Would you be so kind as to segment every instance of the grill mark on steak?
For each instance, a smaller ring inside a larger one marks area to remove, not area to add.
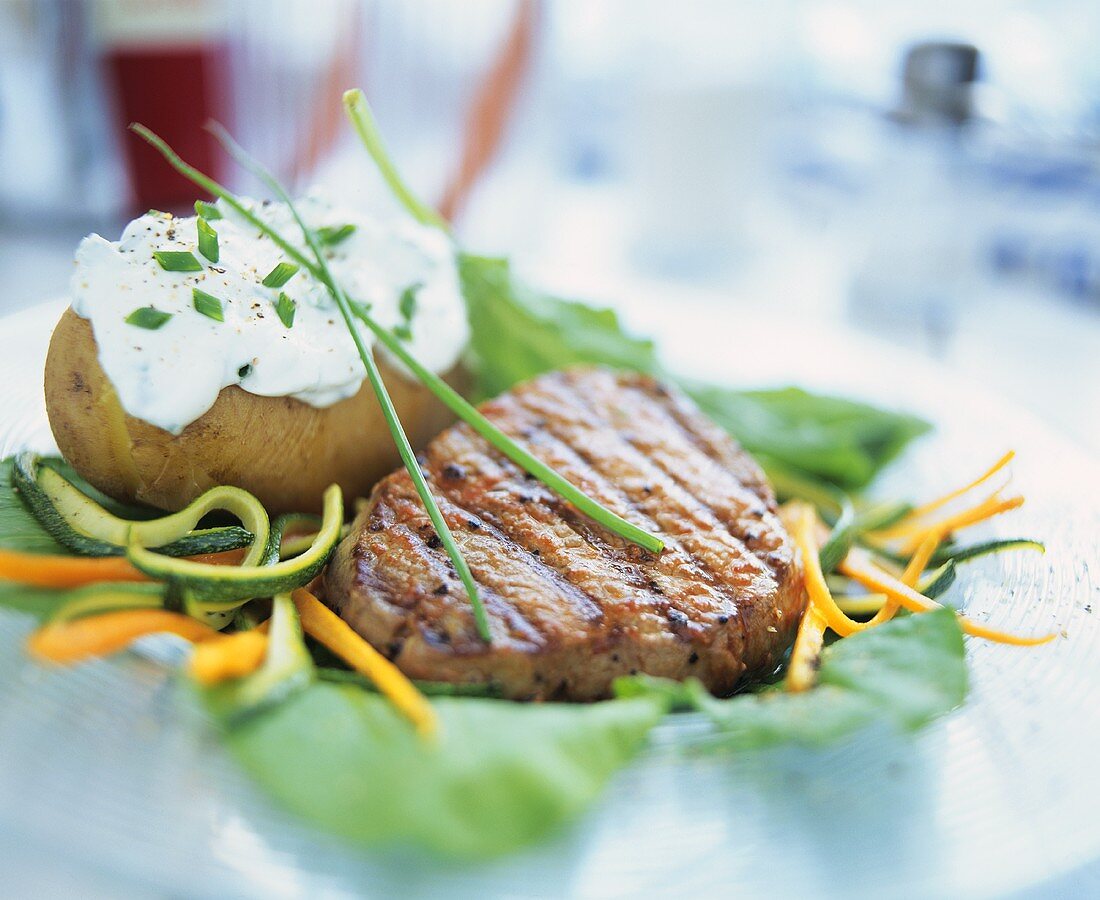
[[[675,393],[668,396],[668,403],[664,407],[670,418],[677,422],[681,430],[696,448],[709,457],[714,459],[749,490],[759,498],[770,512],[775,513],[777,506],[774,495],[762,471],[752,458],[735,443],[730,441],[727,433],[707,417],[701,414],[697,406],[685,395]],[[634,379],[639,390],[645,391],[644,380]]]
[[[732,572],[735,576],[722,578],[725,585],[737,587],[756,577],[772,577],[766,567],[711,513],[697,499],[681,489],[675,482],[638,452],[613,429],[594,425],[601,417],[575,390],[565,390],[561,383],[554,383],[534,397],[529,404],[537,414],[552,400],[559,415],[548,426],[548,431],[575,448],[596,472],[606,478],[612,478],[634,506],[652,520],[667,534],[676,535],[682,547],[704,568],[717,578],[719,572]]]
[[[791,544],[772,512],[775,503],[754,464],[683,399],[647,378],[588,369],[544,376],[481,406],[484,414],[573,484],[630,521],[660,534],[668,549],[655,556],[604,529],[507,460],[463,424],[447,429],[419,456],[421,468],[476,579],[494,634],[491,646],[478,639],[466,593],[437,539],[408,475],[400,470],[380,482],[326,572],[324,597],[357,630],[413,677],[461,682],[495,682],[511,697],[594,699],[607,695],[614,677],[639,672],[674,678],[696,675],[714,692],[729,693],[748,671],[771,670],[793,635],[803,596]]]
[[[676,535],[665,532],[662,536],[666,544],[666,550],[657,558],[610,532],[602,532],[606,540],[620,547],[629,548],[635,566],[648,565],[659,587],[656,592],[648,582],[645,587],[665,600],[664,607],[673,606],[698,608],[699,594],[707,594],[712,608],[720,608],[733,617],[738,615],[736,599],[719,579],[684,547]],[[546,429],[531,440],[529,448],[589,495],[619,515],[647,530],[657,532],[662,530],[657,522],[646,514],[621,487],[599,472],[579,449],[559,438],[552,429]],[[527,412],[513,404],[509,398],[501,398],[502,414],[518,426],[527,421]],[[663,621],[661,628],[667,628],[667,621]]]
[[[622,559],[596,531],[561,512],[567,506],[542,485],[529,485],[519,467],[502,458],[492,459],[481,450],[485,445],[468,427],[458,426],[429,449],[430,471],[434,474],[445,466],[444,460],[459,458],[469,462],[467,469],[479,472],[477,478],[467,477],[462,484],[436,481],[446,498],[465,506],[476,501],[482,519],[489,521],[503,538],[524,549],[549,581],[570,586],[591,605],[595,616],[602,616],[603,597],[611,593],[613,602],[626,601],[640,593],[651,593],[648,583],[637,567]],[[527,502],[516,504],[516,494],[527,497]]]
[[[601,373],[586,384],[586,396],[602,415],[614,421],[620,417],[635,424],[626,438],[640,453],[655,464],[718,519],[726,521],[731,534],[743,534],[742,542],[755,553],[761,553],[764,561],[775,571],[783,571],[793,562],[793,553],[783,549],[783,542],[777,520],[765,501],[741,484],[709,453],[691,455],[690,450],[694,443],[680,420],[668,414],[667,409],[652,402],[652,397],[640,386],[618,388],[616,382],[605,373]]]
[[[562,622],[574,622],[580,626],[602,617],[602,609],[589,597],[569,584],[471,512],[448,499],[435,483],[433,490],[441,511],[480,587],[485,586],[489,591],[478,591],[488,612],[495,613],[506,619],[511,640],[529,643],[535,648],[546,644],[546,633],[532,617],[529,610],[538,611],[543,607],[536,599],[541,596],[554,598],[553,615]],[[432,595],[432,601],[420,596],[417,601],[428,613],[434,608],[449,609],[454,606],[453,597],[468,605],[468,596],[455,574],[447,595]],[[433,534],[430,521],[410,481],[400,498],[408,505],[405,515],[417,517],[424,533]],[[461,633],[461,646],[481,647],[470,620]],[[450,567],[444,549],[429,551]],[[518,592],[519,603],[508,598]],[[477,527],[470,529],[470,522],[478,522]],[[458,635],[451,634],[452,643]]]

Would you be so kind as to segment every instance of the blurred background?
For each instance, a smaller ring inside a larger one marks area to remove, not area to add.
[[[616,306],[641,326],[652,306],[711,309],[736,353],[739,315],[856,329],[928,356],[1015,399],[1091,450],[1100,453],[1100,59],[1100,5],[1072,0],[959,0],[953,4],[870,0],[718,0],[566,2],[515,0],[0,0],[0,314],[64,294],[75,243],[90,230],[115,239],[129,216],[148,208],[184,208],[194,192],[124,130],[130,120],[146,122],[195,162],[245,191],[253,188],[219,156],[200,125],[216,117],[299,191],[315,186],[352,203],[390,203],[343,120],[338,98],[345,86],[363,86],[393,153],[416,190],[451,216],[466,248],[511,256],[524,274],[548,288]]]

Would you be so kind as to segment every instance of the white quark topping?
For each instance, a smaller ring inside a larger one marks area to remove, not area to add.
[[[281,248],[224,204],[217,204],[223,218],[208,222],[217,233],[218,262],[211,262],[198,251],[197,217],[180,218],[152,212],[130,222],[117,244],[94,234],[84,239],[77,250],[70,294],[74,311],[91,322],[101,364],[127,413],[176,434],[209,410],[224,387],[235,384],[256,395],[292,397],[321,408],[356,394],[366,375],[342,316],[326,290],[302,269],[279,287],[265,287],[262,282],[280,262],[290,262]],[[427,367],[440,373],[453,366],[466,343],[468,331],[453,245],[445,233],[407,219],[383,222],[335,207],[313,196],[298,205],[310,229],[354,227],[346,237],[325,248],[333,274],[352,300],[369,304],[376,321],[406,334],[410,352]],[[283,204],[246,202],[256,214],[310,255],[288,209]],[[191,252],[201,271],[167,271],[153,253]],[[152,330],[125,320],[143,306],[171,316]],[[195,310],[195,288],[221,301],[223,322]],[[276,310],[282,293],[295,304],[292,326],[287,328]],[[406,320],[400,299],[411,288],[415,294],[411,319]],[[356,323],[368,347],[374,338],[362,323]]]

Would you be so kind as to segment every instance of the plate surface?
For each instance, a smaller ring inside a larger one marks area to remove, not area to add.
[[[36,859],[57,861],[51,887],[121,892],[280,897],[297,895],[600,896],[690,895],[695,892],[817,896],[978,896],[1038,885],[1100,859],[1100,778],[1095,777],[1100,738],[1100,491],[1093,461],[1026,414],[932,366],[846,332],[775,321],[715,323],[714,305],[684,301],[675,308],[641,298],[632,310],[636,326],[661,336],[670,363],[683,371],[740,384],[801,384],[902,407],[934,420],[938,430],[885,475],[876,489],[886,496],[923,497],[976,472],[1010,446],[1018,450],[1014,485],[1029,498],[1022,511],[986,530],[989,535],[1038,537],[1048,543],[1048,554],[1010,554],[967,567],[953,596],[978,618],[1020,633],[1062,630],[1064,638],[1029,651],[970,641],[972,692],[967,705],[911,740],[869,730],[841,747],[817,753],[790,748],[710,759],[689,755],[692,722],[672,720],[657,730],[649,750],[613,782],[602,801],[575,825],[537,849],[491,865],[449,867],[416,855],[373,855],[314,832],[277,810],[235,769],[199,710],[158,664],[134,654],[57,673],[27,664],[19,646],[31,623],[19,614],[0,612],[0,863],[29,887],[45,883]],[[64,305],[51,304],[0,320],[0,456],[22,447],[51,448],[42,402],[41,369],[49,333]],[[744,330],[752,342],[730,339]]]

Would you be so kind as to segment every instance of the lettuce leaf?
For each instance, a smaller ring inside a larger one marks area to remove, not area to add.
[[[963,703],[967,692],[967,674],[962,633],[953,610],[945,609],[918,615],[906,615],[833,644],[824,650],[817,688],[797,695],[775,690],[723,700],[713,698],[701,688],[641,678],[623,679],[616,687],[619,696],[632,697],[651,695],[705,712],[715,728],[708,747],[739,751],[788,744],[822,746],[840,741],[874,723],[884,723],[903,732],[915,731]]]
[[[12,486],[13,457],[8,457],[0,460],[0,549],[32,553],[71,555],[70,551],[54,540],[42,527]],[[71,483],[113,514],[130,519],[148,519],[164,514],[155,510],[130,506],[119,502],[99,491],[78,475],[70,465],[59,457],[44,457],[41,462],[59,472]]]
[[[0,579],[0,609],[9,609],[31,615],[40,622],[44,622],[71,600],[73,592],[69,589],[37,588]]]
[[[644,697],[586,705],[513,703],[499,700],[440,698],[433,701],[443,729],[437,743],[424,742],[386,699],[356,686],[317,682],[274,709],[227,732],[226,742],[243,767],[286,808],[329,831],[366,845],[408,845],[456,858],[488,858],[528,845],[554,830],[593,801],[611,775],[634,755],[667,708],[660,698]]]
[[[635,755],[653,726],[671,709],[695,708],[707,714],[714,732],[700,749],[738,752],[790,743],[819,746],[837,742],[876,722],[910,732],[961,704],[967,682],[961,631],[950,609],[900,619],[837,643],[826,650],[820,672],[821,686],[801,695],[774,690],[722,700],[711,697],[696,680],[683,683],[640,677],[619,680],[617,700],[591,704],[525,704],[469,698],[433,699],[443,733],[437,745],[422,741],[387,700],[354,684],[316,683],[271,711],[226,731],[226,742],[243,767],[285,807],[325,829],[367,846],[406,845],[456,858],[483,859],[516,850],[552,832],[594,800],[612,774]]]
[[[655,346],[651,340],[632,337],[623,330],[614,311],[558,298],[535,291],[515,279],[506,259],[459,255],[459,268],[471,330],[469,363],[476,378],[475,399],[493,397],[520,382],[552,370],[580,364],[597,364],[646,372],[658,370]]]
[[[724,387],[694,383],[681,383],[683,387],[707,415],[731,434],[766,467],[774,461],[847,490],[855,490],[866,486],[883,466],[896,457],[910,441],[929,430],[929,424],[913,416],[885,410],[847,399],[815,394],[793,387],[774,390],[737,392]]]
[[[806,478],[853,490],[863,487],[914,438],[928,430],[928,424],[916,418],[844,399],[810,393],[796,388],[744,392],[675,378],[661,368],[653,342],[626,334],[614,312],[547,295],[522,284],[513,276],[507,260],[461,255],[459,266],[472,334],[468,363],[475,376],[477,398],[493,396],[520,382],[547,371],[577,364],[599,364],[645,372],[678,382],[709,416],[735,437],[768,468],[781,466]]]
[[[13,550],[23,552],[50,554],[69,553],[55,541],[39,524],[12,487],[12,460],[7,458],[0,461],[0,549]]]

